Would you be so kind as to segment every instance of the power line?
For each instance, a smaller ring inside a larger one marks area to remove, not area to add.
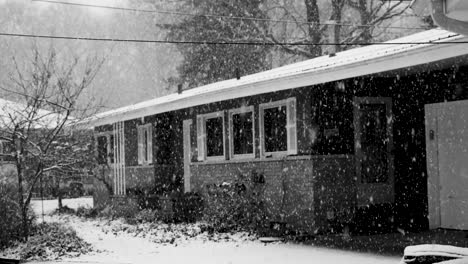
[[[423,45],[432,44],[436,45],[453,44],[468,44],[468,41],[458,41],[436,42],[432,41],[406,42],[379,42],[357,43],[323,43],[301,42],[269,42],[247,41],[186,41],[164,40],[136,39],[108,38],[82,37],[65,36],[43,35],[0,32],[0,36],[13,37],[35,38],[48,39],[74,40],[85,41],[121,42],[128,43],[142,43],[165,44],[181,44],[204,45],[239,45],[262,46],[336,46],[350,46],[354,45],[358,46],[377,45]],[[454,34],[438,40],[438,41],[446,39],[457,36],[459,34]]]
[[[164,10],[140,9],[119,7],[103,5],[85,4],[69,2],[58,1],[44,0],[30,0],[33,2],[40,2],[58,4],[75,6],[99,8],[115,10],[123,11],[127,11],[147,13],[156,13],[172,15],[185,16],[216,18],[221,18],[235,20],[248,20],[253,21],[274,22],[278,22],[292,24],[324,25],[335,25],[349,27],[367,27],[399,29],[424,30],[428,28],[422,27],[414,27],[392,26],[363,25],[356,24],[342,23],[331,23],[317,22],[299,21],[276,19],[259,18],[253,17],[230,16],[211,14],[199,14],[180,12]]]

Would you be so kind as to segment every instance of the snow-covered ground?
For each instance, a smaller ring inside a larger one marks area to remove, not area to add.
[[[46,215],[51,213],[58,208],[58,202],[57,198],[52,200],[33,200],[31,201],[31,205],[33,210],[36,214],[38,216],[42,215],[42,213],[46,214]],[[63,206],[66,206],[73,209],[77,209],[79,207],[93,207],[93,198],[91,197],[81,197],[83,198],[65,199],[62,200]]]
[[[92,244],[99,252],[64,261],[94,262],[103,263],[185,263],[201,263],[205,264],[214,263],[252,263],[256,264],[267,263],[273,264],[280,263],[317,263],[386,264],[399,264],[400,257],[379,256],[371,254],[359,253],[302,245],[283,243],[264,244],[259,241],[252,241],[239,236],[233,235],[229,241],[221,239],[217,241],[213,241],[200,236],[187,240],[178,240],[174,243],[161,244],[152,242],[150,237],[135,236],[131,233],[110,231],[109,225],[115,224],[115,221],[111,222],[103,220],[88,220],[69,215],[61,216],[45,216],[46,221],[66,222],[73,227],[82,238]],[[67,201],[70,206],[82,206],[83,200]],[[46,210],[53,211],[53,203]]]

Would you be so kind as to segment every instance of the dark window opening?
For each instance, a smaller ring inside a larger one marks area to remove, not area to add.
[[[388,126],[387,121],[386,106],[383,104],[366,104],[359,106],[362,113],[360,123],[362,125],[361,138],[361,147],[363,154],[363,158],[361,166],[362,183],[380,183],[387,182],[388,178],[388,155],[387,151],[389,139],[387,132]]]
[[[253,112],[245,112],[247,113],[232,114],[233,150],[233,155],[252,154],[253,152]]]
[[[207,153],[207,157],[224,156],[223,127],[223,117],[217,117],[213,118],[206,119],[205,126],[206,124],[206,133]]]
[[[107,137],[105,136],[101,136],[97,137],[97,158],[98,164],[107,164],[107,158],[108,150],[107,141]]]
[[[143,154],[144,160],[145,162],[149,162],[148,143],[149,145],[148,131],[146,128],[144,131],[143,148]]]
[[[110,135],[110,139],[108,143],[109,145],[109,150],[108,154],[110,162],[110,163],[114,163],[114,135]]]
[[[264,109],[264,136],[265,152],[274,152],[287,151],[287,108],[285,105],[278,107]]]

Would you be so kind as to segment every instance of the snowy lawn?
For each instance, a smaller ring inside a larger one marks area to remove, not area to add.
[[[65,259],[64,261],[107,263],[196,263],[253,263],[257,264],[266,263],[329,263],[374,264],[399,263],[400,256],[380,256],[373,254],[331,249],[309,245],[301,245],[290,243],[277,243],[265,244],[244,233],[209,235],[205,232],[200,232],[198,225],[154,225],[149,224],[135,226],[127,225],[121,221],[117,220],[112,221],[100,219],[85,219],[70,215],[46,215],[44,221],[65,223],[74,228],[79,236],[93,245],[97,252],[71,259]],[[92,198],[79,198],[77,199],[65,199],[63,204],[75,209],[81,206],[92,206]],[[48,213],[53,212],[57,206],[57,200],[44,201],[44,211]],[[33,201],[33,208],[40,215],[42,211],[42,201]]]
[[[284,243],[264,244],[242,233],[230,235],[219,235],[212,237],[205,233],[191,237],[184,232],[174,233],[166,228],[161,228],[149,235],[127,230],[128,226],[119,221],[97,220],[90,220],[68,215],[46,216],[46,221],[54,221],[67,223],[76,230],[79,236],[93,245],[98,252],[72,259],[64,260],[69,261],[109,263],[223,263],[316,263],[357,263],[361,264],[398,263],[401,257],[378,256],[372,254],[360,253],[309,246]],[[174,241],[169,242],[159,238],[166,237],[168,233],[175,237]],[[171,230],[179,228],[172,226]]]
[[[49,200],[45,200],[43,201],[39,199],[40,200],[32,200],[31,203],[32,208],[38,217],[42,215],[42,209],[44,209],[44,214],[49,214],[55,211],[58,207],[58,201],[57,199]],[[83,197],[79,198],[69,199],[64,199],[62,200],[63,206],[66,206],[73,209],[76,209],[80,207],[86,207],[90,208],[93,207],[93,198],[91,197]]]

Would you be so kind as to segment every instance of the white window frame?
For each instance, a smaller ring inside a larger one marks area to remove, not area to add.
[[[141,165],[148,165],[153,163],[153,127],[151,123],[143,125],[141,125],[137,126],[137,130],[138,152],[138,164]],[[147,132],[148,137],[146,142],[142,142],[144,141],[144,132]],[[144,147],[146,144],[146,152],[147,150],[146,156],[144,152]]]
[[[260,141],[260,153],[262,158],[271,157],[280,157],[290,155],[297,155],[297,136],[296,101],[296,97],[292,97],[286,99],[267,103],[259,104],[259,119]],[[264,120],[264,110],[274,108],[281,107],[286,105],[286,112],[287,116],[286,119],[287,141],[287,150],[285,151],[269,152],[265,151],[265,143]]]
[[[255,123],[254,108],[253,106],[249,106],[247,107],[243,107],[235,109],[229,110],[228,114],[229,122],[229,146],[230,158],[233,159],[248,159],[255,158]],[[234,154],[234,144],[233,123],[233,115],[237,114],[248,113],[251,112],[252,114],[252,148],[253,150],[251,154]]]
[[[198,157],[198,161],[205,161],[222,160],[226,160],[226,145],[225,116],[224,111],[217,111],[219,112],[214,112],[206,114],[197,115],[197,141]],[[222,118],[223,144],[223,155],[219,156],[212,156],[208,157],[207,154],[206,126],[206,120],[220,117]]]

